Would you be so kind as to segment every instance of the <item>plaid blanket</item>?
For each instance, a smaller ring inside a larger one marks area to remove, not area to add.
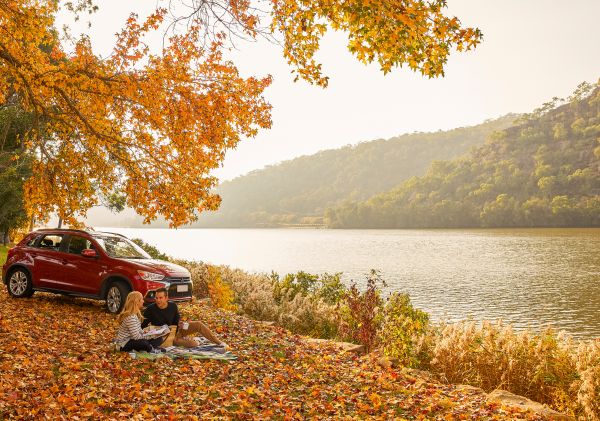
[[[196,359],[213,359],[230,361],[231,360],[236,360],[237,358],[234,354],[224,349],[224,347],[210,343],[204,338],[196,338],[200,344],[199,346],[192,348],[185,348],[173,346],[166,348],[166,352],[157,354],[146,352],[136,352],[136,358],[153,359],[151,360],[168,357],[173,359],[177,358]]]

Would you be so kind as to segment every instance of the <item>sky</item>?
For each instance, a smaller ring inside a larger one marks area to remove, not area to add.
[[[464,25],[480,27],[484,35],[483,42],[473,51],[465,53],[454,52],[447,63],[445,77],[430,79],[407,69],[398,68],[384,76],[377,65],[362,65],[346,49],[347,37],[342,33],[329,33],[323,41],[318,57],[330,79],[328,89],[319,88],[302,81],[295,83],[278,46],[264,41],[237,44],[237,50],[230,53],[243,76],[273,75],[274,81],[264,95],[272,105],[273,128],[259,132],[255,138],[242,140],[236,149],[228,152],[222,167],[214,173],[223,181],[288,159],[350,144],[419,131],[437,131],[472,125],[513,112],[529,112],[555,96],[566,97],[583,81],[596,82],[600,77],[600,0],[572,0],[568,2],[553,0],[448,0],[447,13],[458,17]],[[147,0],[103,0],[97,2],[101,9],[91,18],[92,27],[89,32],[95,51],[104,55],[109,53],[116,32],[121,28],[130,11],[135,10],[143,14],[156,2]]]

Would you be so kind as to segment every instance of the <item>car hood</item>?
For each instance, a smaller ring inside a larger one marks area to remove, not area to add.
[[[189,271],[185,268],[179,265],[165,261],[161,260],[153,259],[139,259],[135,260],[129,260],[137,266],[142,270],[146,270],[160,273],[166,276],[190,276]]]

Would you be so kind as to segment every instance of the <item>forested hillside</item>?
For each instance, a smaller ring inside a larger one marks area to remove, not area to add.
[[[193,226],[227,226],[231,227],[250,226],[285,226],[297,224],[322,224],[324,209],[349,201],[364,200],[378,193],[387,191],[412,176],[424,174],[428,166],[435,160],[452,159],[464,154],[475,145],[481,145],[492,132],[506,128],[512,123],[517,115],[508,115],[496,120],[492,120],[476,126],[436,132],[407,134],[387,140],[377,140],[320,152],[314,155],[301,157],[256,171],[222,184],[218,189],[223,201],[218,212],[201,214],[199,222]]]
[[[353,201],[328,209],[324,218],[328,227],[342,228],[503,227],[553,226],[600,226],[600,85],[582,84],[566,102],[556,98],[513,126],[495,134],[482,146],[475,149],[467,156],[451,161],[435,161],[424,176],[411,178],[388,192],[377,195],[365,201]]]

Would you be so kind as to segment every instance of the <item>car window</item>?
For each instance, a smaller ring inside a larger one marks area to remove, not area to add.
[[[84,250],[93,248],[90,240],[82,237],[81,236],[71,235],[69,240],[68,253],[75,254],[80,254]]]
[[[94,235],[95,239],[98,243],[106,252],[110,257],[117,258],[144,259],[149,259],[151,258],[147,253],[134,243],[127,238],[109,235]]]
[[[35,235],[34,235],[27,241],[26,246],[33,247],[35,243],[39,236]]]
[[[53,250],[58,251],[63,238],[63,234],[47,234],[42,236],[42,237],[38,243],[37,247],[39,248]]]

